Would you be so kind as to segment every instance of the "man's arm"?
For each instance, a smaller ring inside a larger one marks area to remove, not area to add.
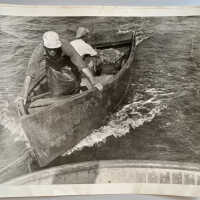
[[[82,71],[84,74],[88,79],[92,87],[93,86],[94,86],[95,83],[94,78],[91,72],[88,68],[83,68]]]
[[[79,70],[79,71],[83,72],[86,77],[89,81],[92,86],[94,86],[95,82],[92,74],[88,68],[87,67],[85,63],[82,58],[73,47],[68,41],[64,41],[66,42],[61,42],[63,43],[62,48],[63,52],[68,56],[70,57],[71,61]]]

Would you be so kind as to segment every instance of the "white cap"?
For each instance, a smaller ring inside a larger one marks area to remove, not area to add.
[[[62,46],[62,44],[59,38],[59,36],[56,32],[52,31],[47,31],[49,32],[45,32],[43,35],[43,39],[44,45],[46,48],[54,49],[52,48],[58,48]]]

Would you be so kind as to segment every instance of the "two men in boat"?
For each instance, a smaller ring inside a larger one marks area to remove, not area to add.
[[[52,31],[44,32],[43,38],[43,42],[34,50],[29,62],[27,71],[25,79],[23,97],[20,99],[23,100],[23,104],[26,105],[28,96],[28,92],[31,81],[37,76],[42,67],[41,63],[45,63],[44,66],[46,72],[49,90],[52,96],[71,95],[79,92],[80,89],[81,77],[82,74],[87,78],[91,86],[97,87],[100,90],[102,90],[102,85],[99,83],[95,84],[93,76],[91,72],[86,65],[82,58],[72,46],[68,41],[62,41],[57,33]]]

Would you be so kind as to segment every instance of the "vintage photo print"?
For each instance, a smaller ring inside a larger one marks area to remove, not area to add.
[[[150,8],[153,10],[135,8],[136,14],[131,15],[131,8],[117,8],[96,8],[97,15],[88,16],[85,6],[81,15],[82,8],[65,8],[72,13],[60,16],[54,13],[51,17],[52,8],[39,7],[39,16],[34,12],[34,8],[15,6],[7,8],[10,13],[6,13],[6,8],[2,5],[0,19],[0,134],[0,197],[25,196],[77,195],[86,194],[113,194],[126,193],[195,196],[200,195],[200,58],[200,17],[196,14],[200,9],[196,8],[177,8],[177,15],[172,16],[158,16],[159,8]],[[170,8],[160,8],[165,10],[166,15],[169,15]],[[64,12],[63,8],[54,8],[59,14],[59,9]],[[176,8],[171,8],[172,14]],[[113,11],[113,15],[108,10]]]

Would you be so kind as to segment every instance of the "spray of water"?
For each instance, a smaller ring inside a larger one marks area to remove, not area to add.
[[[83,139],[82,141],[70,150],[66,152],[66,153],[62,155],[65,156],[69,155],[73,152],[75,151],[79,151],[85,147],[90,147],[98,143],[104,143],[109,136],[113,136],[116,138],[121,137],[129,133],[131,127],[133,130],[141,126],[145,123],[151,122],[156,116],[160,115],[163,110],[167,108],[167,105],[163,102],[165,101],[160,100],[160,96],[164,96],[165,95],[170,97],[171,93],[168,94],[163,91],[158,90],[154,89],[149,89],[144,92],[149,96],[151,96],[147,99],[141,99],[141,95],[137,93],[130,103],[122,107],[120,110],[110,117],[110,119],[108,123],[100,128],[93,131],[92,134]]]
[[[5,102],[1,102],[0,111],[0,125],[9,130],[9,135],[10,133],[13,137],[14,141],[22,141],[28,146],[26,147],[30,147],[28,140],[24,132],[18,117],[15,109],[14,106],[10,106],[9,102],[7,101],[3,101]]]

